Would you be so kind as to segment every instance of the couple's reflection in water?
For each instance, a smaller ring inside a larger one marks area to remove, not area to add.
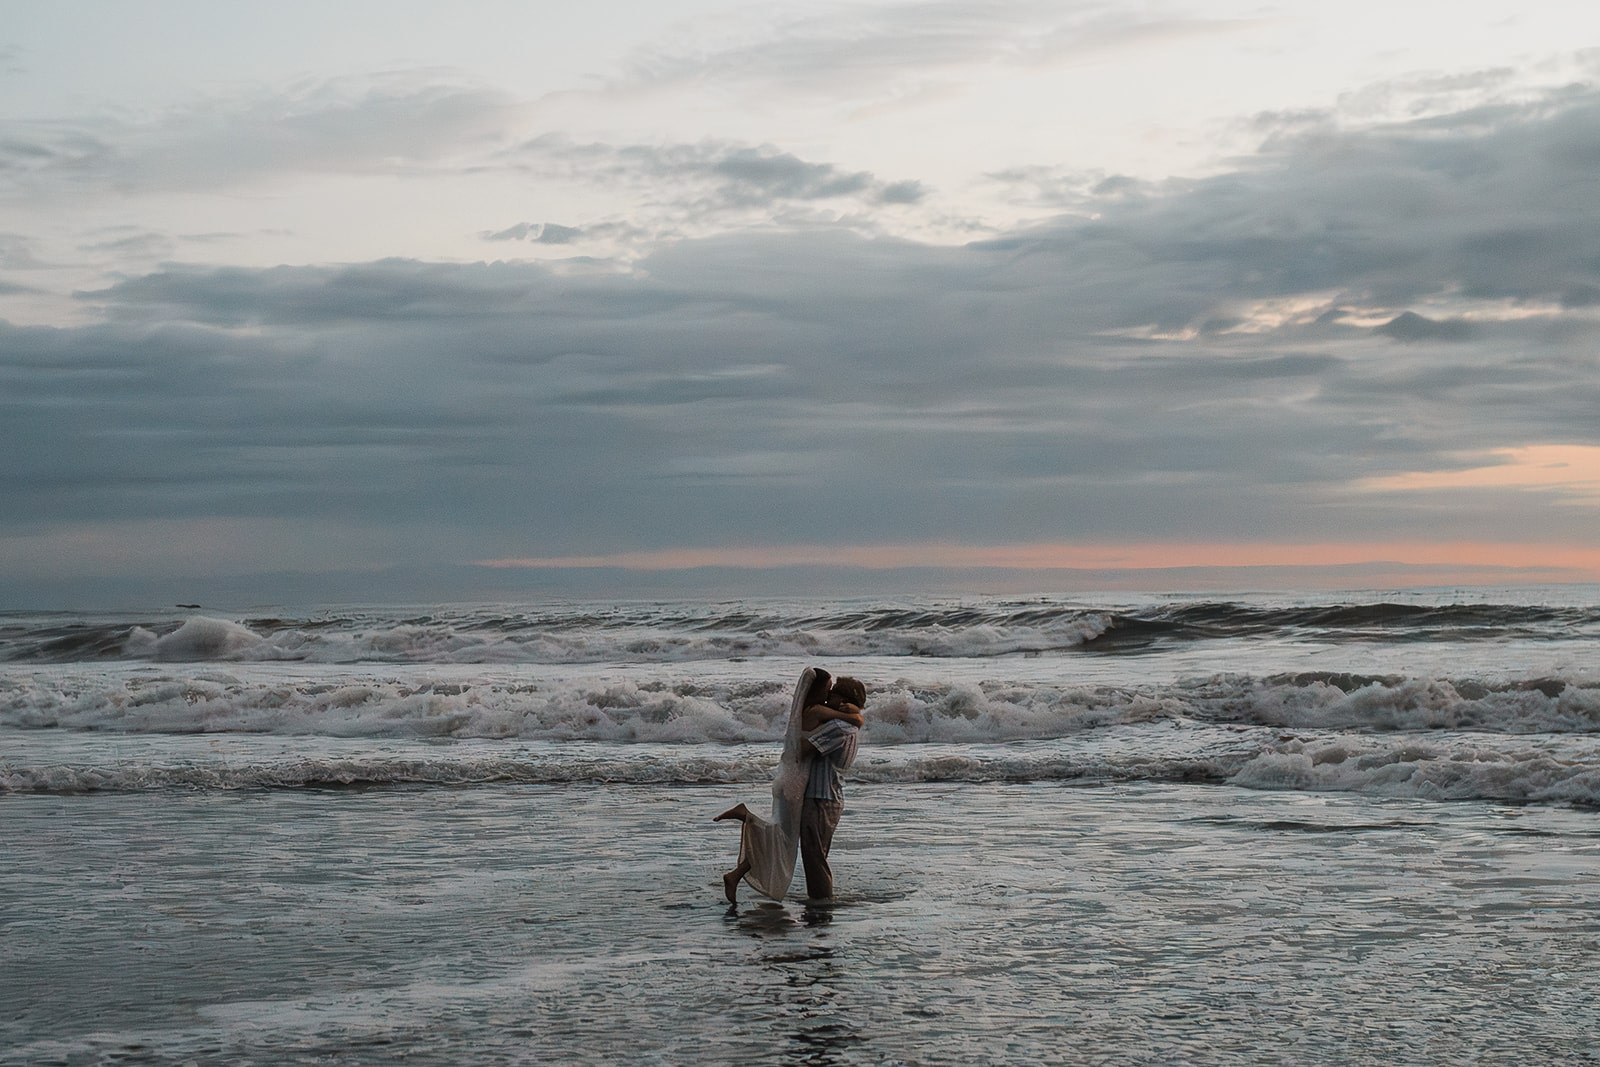
[[[765,943],[760,957],[763,968],[781,980],[781,1012],[790,1025],[789,1036],[795,1047],[794,1056],[798,1063],[827,1067],[853,1062],[850,1054],[865,1041],[850,1016],[843,965],[847,959],[823,941],[834,918],[836,901],[809,901],[799,906],[767,901],[745,905],[729,905],[724,917],[738,931]]]
[[[795,911],[787,904],[771,901],[761,901],[748,904],[729,904],[724,917],[738,929],[753,936],[763,936],[791,932],[796,926],[813,927],[827,926],[832,923],[836,902],[829,900],[807,901]]]

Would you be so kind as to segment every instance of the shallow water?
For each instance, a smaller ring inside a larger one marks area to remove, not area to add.
[[[970,783],[854,785],[834,853],[842,899],[832,907],[721,901],[717,873],[732,860],[736,834],[708,816],[752,794],[752,786],[570,784],[9,796],[0,841],[10,872],[0,883],[0,1063],[736,1062],[873,1063],[1043,1062],[1123,1063],[1592,1061],[1600,1015],[1600,832],[1591,813],[1563,809],[1141,782],[1086,786]]]
[[[320,608],[262,614],[0,615],[0,1063],[1018,1063],[1593,1062],[1600,985],[1600,676],[1593,668],[1600,588],[1123,598]],[[843,898],[833,907],[719,901],[737,835],[708,818],[739,800],[763,809],[796,675],[812,664],[868,680],[868,721],[835,854]]]

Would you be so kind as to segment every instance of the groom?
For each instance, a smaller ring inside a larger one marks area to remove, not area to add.
[[[864,721],[861,710],[865,702],[865,686],[855,678],[842,677],[835,680],[827,697],[819,704],[805,708],[802,720],[804,743],[809,750],[808,776],[799,826],[799,849],[806,877],[808,897],[813,900],[828,900],[833,898],[833,878],[828,859],[831,843],[843,810],[843,771],[850,767],[856,756],[859,730]]]

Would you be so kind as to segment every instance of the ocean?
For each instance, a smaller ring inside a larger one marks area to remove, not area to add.
[[[1369,1063],[1600,1062],[1600,668],[1600,587],[1359,592],[331,607],[0,614],[0,1063]],[[746,887],[736,907],[722,900],[720,874],[735,862],[737,830],[710,817],[739,800],[764,811],[795,679],[810,664],[867,682],[867,723],[834,850],[836,902],[763,901]]]

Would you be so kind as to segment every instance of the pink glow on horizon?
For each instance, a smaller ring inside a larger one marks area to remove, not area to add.
[[[1509,488],[1554,490],[1575,499],[1590,502],[1600,501],[1600,447],[1581,445],[1537,445],[1496,449],[1472,456],[1480,465],[1458,470],[1410,472],[1369,479],[1359,484],[1360,488],[1384,491],[1416,491],[1454,489]]]
[[[1179,568],[1322,567],[1362,564],[1390,564],[1402,567],[1455,567],[1468,571],[1487,568],[1530,568],[1561,572],[1566,581],[1600,581],[1600,546],[1491,542],[1398,541],[1362,543],[1267,544],[1143,543],[1090,545],[1042,544],[987,546],[940,544],[856,546],[796,546],[668,549],[599,555],[494,559],[475,562],[484,567],[543,569],[604,568],[650,571],[716,567],[745,569],[827,565],[871,569],[920,567],[1037,570],[1134,570]]]

